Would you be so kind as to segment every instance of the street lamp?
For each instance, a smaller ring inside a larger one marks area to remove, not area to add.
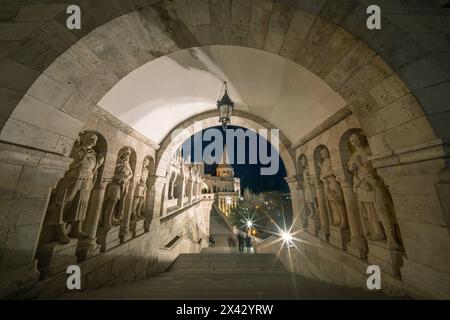
[[[234,108],[234,103],[230,98],[228,94],[228,91],[227,82],[224,82],[224,90],[225,88],[224,94],[221,99],[217,101],[217,105],[219,113],[219,121],[224,129],[231,123],[231,119]]]

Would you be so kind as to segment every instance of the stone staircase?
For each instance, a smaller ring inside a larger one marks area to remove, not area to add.
[[[251,254],[210,252],[208,249],[199,254],[183,254],[178,257],[169,270],[154,277],[118,286],[65,294],[62,299],[206,299],[210,300],[221,299],[242,299],[246,300],[255,299],[372,299],[389,298],[380,292],[371,292],[364,290],[338,286],[290,274],[273,254]]]

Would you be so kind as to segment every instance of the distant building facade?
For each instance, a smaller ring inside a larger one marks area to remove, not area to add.
[[[203,178],[203,182],[207,187],[206,192],[214,193],[217,207],[227,216],[236,205],[240,196],[240,179],[234,176],[234,170],[230,163],[228,156],[226,145],[225,145],[220,164],[216,167],[216,175],[214,176],[210,174],[204,174]]]

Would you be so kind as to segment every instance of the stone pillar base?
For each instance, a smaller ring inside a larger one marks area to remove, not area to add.
[[[387,244],[383,242],[379,242],[368,240],[368,256],[367,254],[369,264],[378,265],[382,271],[392,276],[400,278],[401,276],[400,272],[400,268],[402,264],[403,251],[396,249],[390,248]]]
[[[349,241],[350,237],[350,233],[348,229],[341,229],[341,227],[337,226],[330,226],[330,234],[329,241],[332,245],[341,249],[345,251],[347,247],[347,242]]]
[[[97,255],[100,253],[100,246],[95,239],[87,239],[87,240],[80,241],[77,247],[76,253],[79,262],[85,261],[85,260]]]
[[[113,226],[109,231],[105,233],[100,227],[98,234],[97,241],[100,245],[100,252],[104,252],[119,245],[120,245],[120,239],[119,235],[120,231],[120,226]]]
[[[41,245],[38,249],[37,253],[38,263],[38,268],[41,272],[41,278],[55,275],[66,270],[68,265],[73,265],[77,263],[76,248],[77,250],[78,239],[72,239],[68,244],[62,245],[56,242],[48,243],[50,244]]]
[[[137,237],[141,235],[145,232],[144,226],[145,222],[145,220],[140,220],[138,221],[131,221],[130,224],[130,229],[133,238]]]
[[[318,237],[322,240],[328,242],[329,240],[329,231],[325,231],[321,229],[318,234]]]
[[[319,232],[319,228],[317,219],[307,218],[307,232],[317,237]]]
[[[357,257],[363,260],[366,260],[367,256],[367,247],[366,243],[364,239],[351,239],[349,243],[348,241],[347,248],[347,252],[348,252],[352,255]]]
[[[120,243],[123,243],[128,241],[132,239],[132,232],[131,232],[129,227],[120,227]]]

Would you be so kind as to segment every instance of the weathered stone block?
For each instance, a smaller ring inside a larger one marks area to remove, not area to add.
[[[61,12],[65,12],[67,8],[68,4],[58,3],[53,4],[49,3],[44,4],[40,4],[22,5],[14,21],[22,22],[26,22],[45,21],[50,20]]]
[[[37,22],[23,22],[19,23],[1,23],[0,34],[0,40],[3,41],[18,40],[22,40],[31,34],[41,23]]]
[[[248,41],[249,24],[234,24],[230,26],[229,37],[230,44],[238,46],[246,46]]]
[[[375,110],[369,110],[373,112],[381,108],[403,96],[407,94],[409,90],[399,78],[395,76],[393,76],[384,80],[379,84],[369,90],[369,93],[376,103]]]
[[[449,111],[450,109],[448,102],[450,98],[450,81],[448,81],[431,87],[425,88],[415,93],[416,94],[424,109],[425,113],[430,114],[443,113],[441,112]]]
[[[293,60],[296,58],[298,53],[300,49],[300,45],[308,33],[314,21],[315,16],[309,13],[302,10],[296,10],[292,18],[291,23],[286,35],[285,40],[281,49],[280,55],[288,59]]]
[[[0,181],[0,199],[13,199],[16,189],[22,170],[22,166],[17,164],[0,163],[0,171],[3,177]]]
[[[47,46],[58,52],[62,53],[64,52],[79,39],[74,33],[66,27],[65,22],[61,23],[57,21],[52,20],[42,25],[38,29],[34,31],[32,37],[37,40],[43,43]],[[85,26],[84,22],[87,22],[83,19],[83,26]]]
[[[15,109],[12,115],[13,118],[30,124],[34,126],[60,134],[69,137],[76,138],[83,125],[81,121],[63,112],[56,110],[52,107],[28,95],[25,95]]]
[[[192,25],[196,26],[197,25],[210,24],[211,22],[209,6],[209,1],[207,0],[192,0],[188,2],[189,9]]]
[[[220,43],[226,44],[230,42],[231,12],[231,0],[210,0],[211,29],[214,37]],[[238,1],[239,3],[242,1]]]
[[[132,232],[132,236],[133,238],[137,237],[141,235],[145,232],[144,228],[145,220],[141,220],[137,221],[131,221],[130,224],[130,231]]]
[[[416,62],[402,69],[400,72],[402,79],[408,86],[412,91],[414,91],[430,86],[447,81],[449,77],[435,61],[431,58],[427,57]]]
[[[377,242],[368,240],[368,260],[369,264],[378,265],[383,272],[396,277],[400,277],[400,269],[402,262],[403,252],[397,249],[390,248],[385,244],[381,242]]]
[[[362,66],[368,63],[373,57],[376,54],[361,41],[357,41],[353,47],[348,53],[332,71],[326,76],[325,80],[331,87],[337,89],[345,81],[350,78],[353,72]]]
[[[449,51],[450,49],[450,45],[446,34],[439,34],[417,33],[411,33],[410,36],[418,42],[421,46],[430,51]]]
[[[269,30],[267,34],[266,41],[265,40],[264,50],[270,52],[277,54],[280,50],[282,46],[284,40],[285,34],[280,33],[270,30]]]
[[[354,44],[355,40],[353,36],[342,29],[338,28],[334,33],[311,67],[312,71],[322,77],[325,77],[344,56],[351,48]]]
[[[76,256],[76,248],[79,241],[73,238],[69,244],[63,245],[56,243],[52,243],[44,245],[40,245],[37,253],[38,261],[38,267],[41,272],[42,276],[52,276],[57,274],[66,270],[69,265],[76,264],[77,257]]]
[[[302,49],[297,57],[296,61],[300,63],[306,67],[310,67],[313,63],[325,45],[329,40],[333,34],[336,29],[336,27],[330,24],[321,18],[317,18],[314,22],[311,28],[309,33],[306,37],[303,44]]]
[[[253,1],[250,21],[249,34],[248,45],[253,48],[262,49],[264,46],[265,41],[267,32],[269,28],[269,23],[273,4],[271,2],[263,0],[259,0],[257,1]]]
[[[39,77],[28,90],[27,94],[55,108],[60,108],[65,103],[72,93],[72,89],[68,88],[52,79],[43,73]]]
[[[26,92],[27,90],[36,79],[39,75],[39,72],[28,67],[18,63],[10,59],[6,58],[0,61],[0,87],[12,89],[21,92]]]
[[[120,231],[120,226],[114,226],[116,227],[112,227],[110,231],[104,232],[100,227],[99,229],[97,238],[97,242],[101,245],[101,247],[100,251],[103,252],[110,250],[112,248],[116,247],[120,245],[120,239],[119,235]]]
[[[232,0],[231,3],[231,23],[234,24],[248,24],[250,21],[250,14],[251,10],[252,2],[251,0]]]
[[[347,243],[349,242],[350,238],[350,231],[347,229],[342,230],[340,227],[330,226],[330,235],[329,240],[330,244],[341,249],[345,251],[347,247]]]

